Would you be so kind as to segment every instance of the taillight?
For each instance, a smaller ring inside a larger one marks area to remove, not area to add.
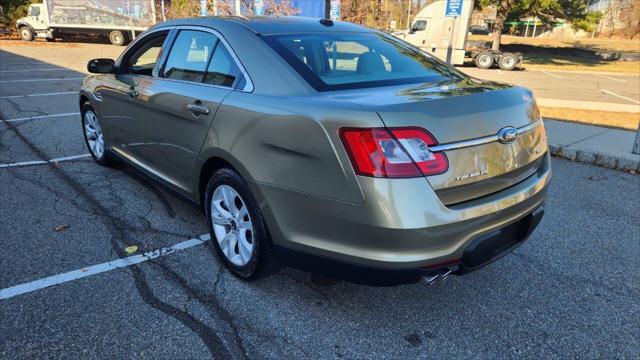
[[[434,175],[446,172],[448,168],[448,161],[444,153],[434,153],[429,150],[429,146],[437,145],[435,138],[425,130],[420,128],[345,128],[340,130],[340,136],[347,151],[356,172],[360,175],[391,178],[414,177],[425,175]]]

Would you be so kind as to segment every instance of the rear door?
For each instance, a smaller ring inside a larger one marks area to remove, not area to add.
[[[192,174],[196,160],[210,126],[219,106],[223,100],[242,80],[242,75],[226,44],[216,32],[205,28],[190,27],[179,29],[164,64],[158,73],[143,89],[142,94],[147,110],[144,120],[146,129],[143,141],[145,145],[141,149],[141,156],[156,174],[173,185],[188,193],[192,190]]]

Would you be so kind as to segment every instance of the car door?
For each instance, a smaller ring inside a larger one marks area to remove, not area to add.
[[[115,74],[104,77],[102,85],[95,93],[102,99],[101,116],[105,124],[105,131],[109,141],[108,146],[116,152],[127,157],[136,157],[140,155],[138,151],[146,126],[142,120],[147,110],[144,102],[140,95],[142,90],[152,78],[154,70],[162,55],[162,49],[171,30],[164,30],[151,33],[138,40],[120,59]]]
[[[166,181],[187,193],[192,189],[192,175],[196,160],[214,116],[221,102],[243,78],[237,64],[231,56],[228,47],[213,30],[189,27],[178,30],[163,66],[155,77],[142,89],[142,96],[149,110],[143,121],[146,129],[144,141],[145,146],[141,148],[142,156],[156,173]]]
[[[417,19],[413,24],[411,28],[409,33],[406,35],[405,40],[415,46],[423,48],[427,46],[426,42],[427,38],[427,21],[423,19]]]

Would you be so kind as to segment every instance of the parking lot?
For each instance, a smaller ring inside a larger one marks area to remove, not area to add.
[[[207,222],[198,209],[125,165],[112,169],[99,166],[87,156],[80,124],[77,94],[87,59],[116,56],[123,48],[97,44],[32,43],[28,46],[0,45],[0,358],[278,358],[640,358],[640,176],[558,159],[553,159],[553,178],[542,224],[527,242],[503,260],[463,277],[452,277],[429,288],[419,284],[390,287],[369,287],[284,268],[267,279],[250,283],[240,281],[224,270],[206,236]]]

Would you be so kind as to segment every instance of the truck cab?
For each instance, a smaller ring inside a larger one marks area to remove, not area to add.
[[[51,31],[47,19],[45,6],[41,3],[30,4],[27,16],[17,20],[17,25],[18,31],[22,39],[26,41],[30,41],[34,39],[34,37],[51,38]]]
[[[485,49],[467,49],[467,38],[470,31],[470,22],[473,5],[472,0],[462,2],[462,10],[459,17],[445,17],[447,0],[437,0],[420,10],[415,17],[411,27],[407,30],[394,33],[395,36],[404,40],[430,54],[453,65],[462,65],[468,58],[479,68],[487,69],[497,65],[503,70],[512,70],[521,65],[522,59],[521,54],[507,53]]]

